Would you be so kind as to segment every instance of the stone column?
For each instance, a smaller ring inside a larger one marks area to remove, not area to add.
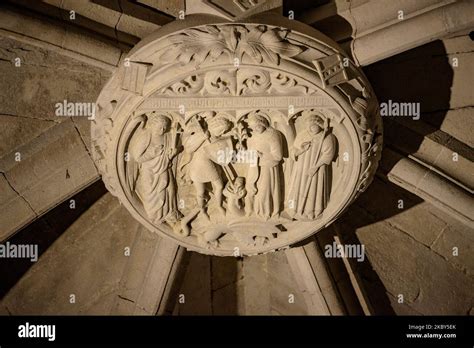
[[[306,245],[286,249],[286,253],[290,267],[300,289],[304,295],[307,304],[308,314],[319,315],[343,315],[348,313],[342,301],[323,254],[316,240],[312,237]]]
[[[171,314],[174,308],[182,278],[187,267],[189,256],[185,249],[167,238],[163,238],[145,230],[141,229],[137,235],[131,250],[130,260],[121,279],[121,288],[115,305],[110,314],[115,315],[162,315]]]
[[[450,0],[422,0],[418,1],[404,0],[393,1],[389,0],[371,0],[367,1],[353,0],[336,0],[306,12],[296,19],[319,28],[321,22],[331,20],[335,23],[342,18],[352,27],[352,35],[341,28],[345,27],[340,24],[338,29],[326,34],[338,41],[347,41],[349,34],[353,38],[346,50],[351,51],[355,62],[359,65],[365,66],[454,33],[472,28],[474,21],[472,14],[474,9],[474,2],[467,0],[456,1]]]

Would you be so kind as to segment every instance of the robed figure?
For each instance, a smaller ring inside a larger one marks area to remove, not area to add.
[[[129,148],[129,182],[132,190],[138,197],[142,203],[145,211],[148,216],[154,223],[159,224],[165,220],[169,222],[176,222],[180,214],[177,208],[176,193],[176,183],[172,168],[173,160],[177,153],[176,140],[174,136],[170,133],[170,119],[163,115],[152,113],[147,118],[145,126],[139,129],[131,140]]]
[[[328,132],[328,121],[323,121],[318,115],[311,115],[306,121],[306,126],[302,131],[297,134],[292,147],[292,151],[295,161],[289,183],[288,203],[290,215],[297,219],[308,220],[312,220],[318,217],[323,212],[327,205],[329,198],[331,186],[331,162],[335,159],[337,140],[333,134]]]
[[[256,114],[249,117],[249,125],[253,132],[251,137],[247,141],[247,146],[249,151],[255,151],[259,162],[255,165],[250,165],[248,170],[246,187],[247,191],[246,203],[245,207],[247,215],[254,213],[258,216],[267,219],[278,216],[281,211],[282,199],[282,174],[281,163],[283,156],[282,134],[278,131],[270,126],[268,120],[262,115]]]

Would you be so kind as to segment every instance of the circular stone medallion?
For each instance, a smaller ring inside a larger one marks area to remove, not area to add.
[[[107,187],[144,226],[192,250],[215,255],[253,255],[285,248],[310,236],[333,222],[371,181],[380,158],[382,134],[377,100],[365,76],[335,43],[310,27],[283,18],[255,17],[243,22],[216,22],[216,17],[198,16],[166,25],[136,46],[113,75],[98,98],[98,111],[92,130],[94,157]]]

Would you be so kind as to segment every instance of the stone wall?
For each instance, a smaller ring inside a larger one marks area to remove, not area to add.
[[[381,179],[376,179],[367,192],[354,205],[340,223],[344,233],[354,234],[358,241],[365,245],[368,260],[376,274],[376,278],[362,267],[360,270],[370,297],[375,301],[375,309],[384,298],[377,287],[379,280],[383,284],[386,295],[395,313],[400,315],[413,314],[465,315],[470,313],[474,305],[472,294],[474,287],[473,229],[460,223],[456,220],[415,196]],[[403,200],[403,208],[399,209],[399,200]]]
[[[474,226],[463,224],[431,204],[421,200],[416,196],[389,183],[380,176],[348,213],[343,225],[349,230],[354,230],[361,243],[365,244],[369,260],[385,287],[394,311],[398,314],[472,314],[474,282],[473,234]],[[430,165],[432,169],[458,179],[458,183],[469,192],[470,187],[468,178],[472,173],[474,121],[472,117],[474,97],[470,92],[472,81],[468,76],[474,76],[474,42],[468,34],[461,34],[425,45],[367,67],[365,71],[375,90],[380,101],[393,100],[405,102],[421,102],[421,120],[402,118],[384,119],[385,144]],[[404,132],[400,124],[409,129],[415,129],[424,124],[429,125],[421,136]],[[453,161],[454,151],[467,160]],[[398,303],[399,295],[403,295],[404,303]],[[400,199],[404,208],[398,208]]]
[[[0,70],[3,86],[0,103],[0,190],[1,194],[0,239],[8,238],[13,232],[49,211],[25,232],[24,242],[44,239],[41,260],[33,265],[12,267],[4,264],[1,274],[5,276],[0,311],[5,314],[110,314],[123,301],[121,280],[129,261],[123,250],[139,235],[154,244],[159,238],[138,225],[109,193],[94,202],[100,194],[90,193],[89,199],[77,200],[77,211],[66,220],[65,214],[70,213],[69,202],[51,209],[98,179],[98,174],[89,156],[89,121],[83,118],[61,118],[54,116],[54,104],[65,99],[73,101],[94,101],[111,72],[68,56],[61,51],[33,46],[6,36],[0,36]],[[358,270],[377,314],[473,314],[474,266],[474,228],[460,222],[431,204],[389,182],[382,173],[337,224],[348,239],[365,245],[368,260]],[[472,162],[473,126],[472,109],[473,44],[469,35],[460,35],[421,47],[369,66],[365,70],[380,100],[422,101],[422,122],[449,136],[449,147],[463,155],[467,162]],[[174,315],[215,314],[307,314],[307,307],[292,275],[284,253],[280,252],[249,258],[218,258],[192,253],[179,294],[184,295],[184,303],[177,298]],[[413,138],[400,138],[396,126],[417,127],[412,121],[389,120],[385,124],[388,146],[407,155],[420,156],[427,153],[430,148],[420,148],[421,141],[408,142]],[[439,156],[438,170],[446,168],[446,157]],[[112,51],[113,65],[119,62],[121,51]],[[17,163],[13,157],[18,150],[25,156]],[[18,56],[21,60],[21,67],[13,67]],[[432,69],[433,62],[447,70]],[[450,166],[453,174],[464,169]],[[458,58],[458,66],[452,67],[453,58]],[[339,291],[348,284],[340,281]],[[75,303],[70,302],[71,294],[75,294]],[[422,134],[422,140],[433,133]]]
[[[85,117],[60,117],[55,114],[56,109],[55,105],[64,101],[94,103],[102,87],[110,76],[109,72],[44,48],[40,48],[0,35],[0,71],[3,86],[0,98],[0,178],[1,188],[0,205],[5,213],[0,216],[0,239],[4,239],[17,230],[99,178],[97,170],[90,156],[90,121]]]
[[[180,293],[185,295],[185,303],[177,302],[174,315],[303,315],[307,313],[303,296],[299,290],[290,269],[284,252],[243,258],[225,257],[214,257],[193,253],[184,280]]]

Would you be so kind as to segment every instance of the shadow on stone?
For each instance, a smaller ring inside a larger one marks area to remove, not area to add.
[[[376,177],[373,182],[369,187],[354,203],[338,222],[343,238],[342,243],[357,245],[362,244],[357,235],[357,229],[377,222],[386,220],[423,202],[421,198],[407,191],[392,183]],[[395,314],[391,306],[385,287],[373,268],[367,256],[363,262],[356,262],[357,266],[356,271],[360,276],[371,302],[376,315],[391,315]],[[403,200],[403,208],[399,209],[399,200]]]
[[[419,103],[420,118],[408,116],[390,116],[382,117],[384,129],[384,145],[394,148],[405,155],[409,155],[417,152],[425,137],[439,130],[450,107],[451,89],[453,81],[453,69],[450,63],[443,43],[438,40],[373,64],[363,69],[376,93],[379,103],[399,103]]]
[[[60,237],[67,228],[71,225],[101,197],[107,192],[107,191],[102,181],[98,181],[85,189],[47,213],[8,239],[8,243],[17,245],[32,244],[38,245],[38,258]],[[30,268],[33,264],[30,259],[20,258],[12,258],[6,259],[2,258],[0,261],[0,272],[1,276],[0,287],[0,299],[4,297],[8,292],[23,276]],[[72,201],[74,201],[75,208],[71,208]]]
[[[232,257],[221,257],[205,255],[193,252],[189,252],[190,256],[190,261],[183,279],[181,283],[179,292],[181,296],[181,302],[179,297],[173,312],[174,315],[234,315],[238,314],[238,303],[237,284],[239,277],[239,259]]]

